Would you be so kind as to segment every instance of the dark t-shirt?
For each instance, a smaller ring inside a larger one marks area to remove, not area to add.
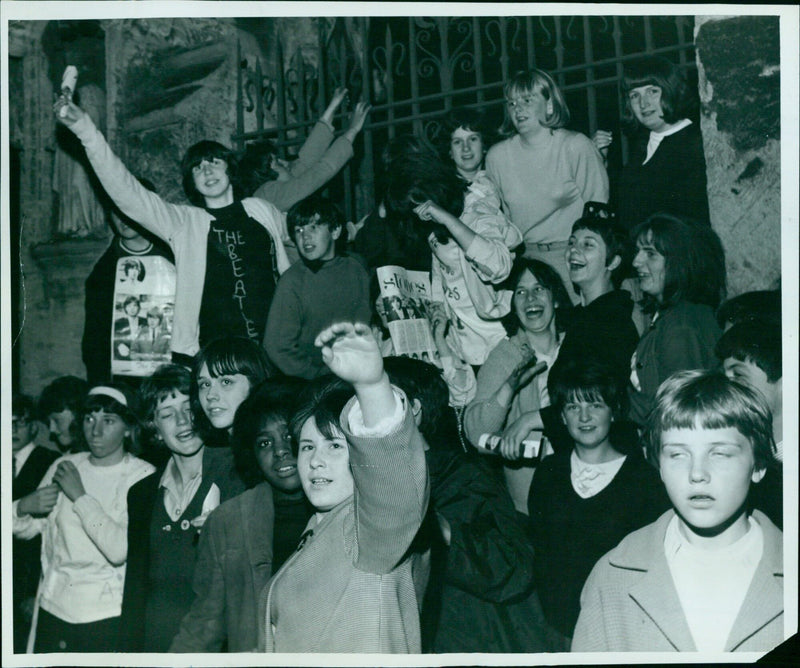
[[[248,337],[261,346],[268,311],[274,292],[276,281],[274,267],[272,238],[264,227],[246,214],[241,202],[237,201],[226,207],[208,210],[216,218],[210,222],[207,244],[207,260],[199,322],[201,347],[215,338],[225,335],[236,335]]]

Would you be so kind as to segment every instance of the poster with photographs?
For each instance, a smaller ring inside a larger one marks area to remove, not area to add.
[[[118,259],[114,295],[114,314],[111,335],[112,375],[133,376],[148,376],[160,365],[171,360],[171,337],[174,314],[175,268],[166,258],[159,256],[129,256]]]
[[[390,265],[376,268],[381,295],[376,304],[379,313],[389,331],[396,354],[439,364],[438,357],[427,314],[431,301],[431,285],[427,272],[407,270],[398,266]]]

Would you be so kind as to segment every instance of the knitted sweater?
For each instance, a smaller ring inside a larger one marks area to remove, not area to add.
[[[311,379],[327,372],[327,368],[322,361],[320,350],[314,346],[314,339],[324,328],[337,321],[357,321],[369,324],[371,313],[369,298],[369,278],[367,272],[357,260],[348,256],[337,256],[314,271],[301,261],[291,266],[281,278],[277,286],[268,315],[264,346],[272,362],[285,374],[302,378]]]
[[[570,452],[559,452],[544,459],[538,467],[533,479],[528,500],[529,513],[536,557],[534,561],[537,589],[546,618],[560,633],[571,637],[580,610],[579,597],[586,579],[597,560],[629,533],[654,520],[669,507],[669,499],[655,469],[646,462],[640,452],[627,456],[622,466],[608,485],[594,496],[583,498],[576,493],[571,482]],[[633,452],[633,448],[625,447],[620,449]]]
[[[120,615],[127,558],[127,492],[131,486],[155,470],[152,465],[129,454],[117,465],[103,467],[90,464],[90,452],[64,455],[51,465],[38,487],[43,487],[52,483],[56,468],[61,461],[71,461],[78,470],[86,493],[73,502],[64,494],[60,494],[54,508],[46,517],[17,516],[17,501],[12,510],[14,536],[28,538],[42,533],[42,578],[38,601],[43,609],[65,621],[76,624],[96,621]]]
[[[486,172],[499,188],[506,213],[522,234],[527,248],[534,243],[565,242],[569,237],[572,225],[582,214],[584,204],[588,201],[607,202],[609,197],[609,181],[601,156],[590,140],[582,134],[562,129],[541,132],[534,145],[525,144],[519,134],[493,146],[486,156]]]

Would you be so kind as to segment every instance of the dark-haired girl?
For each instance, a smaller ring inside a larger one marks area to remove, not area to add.
[[[194,359],[191,388],[194,411],[201,433],[207,436],[207,441],[216,445],[227,445],[238,406],[249,396],[251,390],[270,376],[269,360],[263,348],[247,338],[230,336],[217,339],[206,345]]]
[[[522,459],[521,442],[529,437],[532,431],[543,429],[540,409],[549,405],[547,378],[549,368],[556,359],[563,336],[563,316],[572,306],[558,272],[544,262],[523,258],[516,261],[509,279],[514,288],[512,311],[504,322],[508,335],[492,351],[478,373],[476,395],[465,411],[463,420],[465,433],[470,442],[477,445],[483,433],[502,435],[499,451],[504,460],[506,482],[517,510],[526,514],[528,490],[533,473],[533,463]]]
[[[635,228],[632,234],[637,243],[633,265],[638,274],[645,312],[651,314],[652,322],[640,339],[631,361],[630,418],[642,426],[654,403],[656,392],[660,384],[675,372],[692,369],[709,369],[717,364],[713,348],[721,334],[714,312],[725,295],[725,257],[720,239],[710,227],[665,214],[655,214]]]
[[[15,502],[13,508],[13,531],[16,537],[29,538],[42,533],[42,577],[37,595],[32,634],[28,644],[28,652],[100,652],[116,650],[127,555],[127,491],[133,484],[153,472],[153,466],[130,453],[136,447],[138,422],[132,409],[132,396],[123,387],[97,386],[90,390],[82,406],[80,417],[89,451],[62,456],[49,468],[36,492]]]
[[[176,354],[191,357],[207,342],[221,335],[242,335],[260,344],[277,278],[290,264],[284,244],[286,232],[279,209],[261,198],[242,198],[237,159],[231,150],[215,141],[204,140],[190,147],[183,158],[181,168],[184,190],[192,206],[167,203],[141,185],[114,154],[88,115],[62,95],[54,106],[55,118],[78,136],[95,171],[106,192],[122,212],[168,243],[175,256],[177,283],[171,349]]]
[[[595,562],[629,533],[655,520],[670,504],[656,470],[644,460],[635,430],[619,429],[624,419],[625,385],[613,371],[603,364],[584,359],[568,364],[550,385],[552,407],[556,409],[572,441],[572,447],[545,458],[536,469],[528,498],[528,507],[535,553],[534,568],[536,587],[547,621],[564,639],[563,651],[567,651],[580,608],[580,592]]]
[[[709,225],[706,167],[700,127],[691,119],[697,106],[697,94],[692,95],[683,72],[674,64],[662,57],[651,56],[625,65],[622,87],[623,103],[623,122],[637,129],[637,138],[627,164],[623,169],[614,196],[622,224],[629,230],[654,213],[663,212],[691,218]]]

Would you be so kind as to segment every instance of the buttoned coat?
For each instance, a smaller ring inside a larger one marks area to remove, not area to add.
[[[664,538],[668,524],[676,514],[670,509],[655,522],[630,534],[616,547],[598,561],[588,579],[581,595],[581,610],[572,643],[572,652],[623,651],[697,651],[671,575],[664,551]],[[753,516],[763,530],[763,553],[741,607],[725,644],[725,651],[769,651],[784,641],[782,534],[762,512],[755,510]]]

